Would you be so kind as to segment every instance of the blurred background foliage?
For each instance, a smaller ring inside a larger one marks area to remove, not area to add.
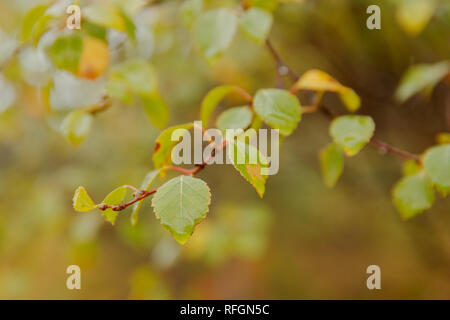
[[[153,143],[159,132],[146,118],[144,110],[118,103],[96,116],[88,138],[76,149],[58,131],[65,111],[50,112],[45,103],[45,91],[30,85],[18,61],[13,61],[2,76],[14,85],[15,103],[0,114],[0,298],[174,299],[253,298],[289,299],[308,298],[450,298],[450,230],[449,199],[439,199],[431,210],[404,223],[390,201],[390,189],[400,177],[402,161],[367,148],[357,157],[347,160],[344,174],[335,189],[329,190],[323,184],[317,157],[318,150],[328,143],[328,121],[319,114],[306,115],[294,135],[283,143],[279,174],[268,179],[266,196],[262,201],[231,166],[211,166],[198,175],[210,185],[213,195],[210,213],[185,246],[178,245],[156,220],[148,202],[144,202],[137,227],[130,226],[130,208],[120,213],[115,228],[105,222],[97,211],[87,214],[75,213],[70,205],[73,192],[78,185],[88,186],[91,195],[97,202],[116,186],[124,184],[138,185],[151,166]],[[430,1],[423,7],[411,5],[415,1],[329,0],[280,1],[276,9],[273,1],[253,1],[274,10],[274,23],[269,37],[286,62],[299,73],[315,67],[326,71],[357,92],[362,98],[361,113],[372,115],[377,125],[376,136],[417,154],[434,144],[436,133],[450,131],[450,93],[447,84],[440,82],[429,96],[415,96],[402,105],[395,101],[394,94],[402,75],[412,64],[442,62],[450,57],[450,1]],[[200,101],[209,89],[220,84],[237,84],[253,94],[259,88],[274,86],[275,64],[265,47],[257,45],[238,34],[230,49],[212,66],[193,50],[191,37],[179,17],[180,1],[155,1],[138,15],[132,10],[140,1],[122,1],[141,33],[138,44],[116,54],[139,55],[149,60],[158,73],[160,91],[171,111],[170,125],[198,119]],[[8,54],[7,36],[17,36],[25,15],[31,8],[49,1],[30,0],[0,1],[1,63]],[[372,292],[366,288],[366,267],[372,264],[380,265],[382,272],[382,291]],[[67,265],[78,264],[82,271],[82,291],[69,291],[65,287]],[[368,30],[366,9],[371,3],[381,6],[382,30]],[[342,112],[341,104],[334,95],[325,95],[324,103],[337,113]],[[239,1],[207,1],[210,6],[236,5]],[[110,53],[114,59],[113,43],[109,43]]]

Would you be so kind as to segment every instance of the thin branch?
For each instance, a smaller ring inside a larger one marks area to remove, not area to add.
[[[393,146],[387,143],[377,139],[373,137],[370,141],[370,145],[378,150],[383,153],[389,153],[395,156],[399,157],[403,159],[412,160],[420,163],[421,160],[419,156],[417,155]],[[299,75],[286,64],[284,62],[269,40],[267,40],[266,45],[277,64],[277,73],[278,77],[284,76],[280,74],[280,68],[287,68],[286,74],[290,77],[293,82],[298,81]],[[320,99],[318,99],[314,105],[306,107],[306,113],[310,113],[319,110],[332,121],[335,117],[328,109],[323,106],[319,109],[320,103]]]
[[[148,191],[139,189],[130,185],[123,186],[134,191],[133,196],[135,198],[128,202],[115,205],[111,205],[103,203],[97,205],[97,208],[102,211],[109,209],[115,211],[121,211],[132,205],[137,202],[141,201],[151,195],[155,194],[158,190],[158,188]],[[184,175],[193,176],[200,172],[207,166],[209,161],[215,156],[216,152],[224,149],[226,145],[226,140],[224,140],[221,145],[213,149],[209,157],[207,158],[200,164],[191,169],[187,169],[175,166],[170,166],[164,167],[164,170],[170,170],[179,172]]]

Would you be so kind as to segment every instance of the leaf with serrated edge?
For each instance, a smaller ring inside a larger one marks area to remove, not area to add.
[[[271,127],[280,130],[281,135],[289,135],[293,132],[301,118],[301,110],[299,101],[297,97],[285,90],[277,89],[262,89],[257,92],[255,96],[253,105],[256,113]]]
[[[242,107],[236,107],[225,111],[218,117],[217,122],[217,128],[223,131],[227,129],[244,129],[250,126],[252,122],[253,113],[249,107],[246,106]]]
[[[431,184],[427,179],[424,173],[422,172],[416,174],[407,176],[401,179],[393,188],[392,195],[395,206],[400,213],[403,219],[408,219],[428,209],[432,206],[435,199],[434,191]]]
[[[155,146],[154,153],[152,157],[153,162],[155,168],[161,168],[167,165],[171,165],[171,153],[173,148],[179,141],[172,141],[171,138],[173,132],[178,129],[183,129],[188,130],[193,128],[193,123],[188,123],[186,124],[173,126],[168,128],[161,132],[161,133],[158,137],[155,142]]]
[[[373,135],[375,128],[375,124],[371,117],[367,116],[346,115],[335,118],[330,125],[330,134],[334,141],[336,143],[343,149],[347,156],[354,156],[369,142]]]
[[[117,188],[108,194],[105,198],[102,203],[105,204],[112,205],[116,205],[121,204],[127,194],[128,188],[124,186],[122,186]],[[118,211],[114,211],[111,209],[107,209],[103,211],[102,210],[102,214],[106,220],[110,222],[113,226],[114,225],[116,218],[118,214]]]
[[[73,207],[76,211],[81,212],[87,212],[91,211],[95,209],[95,205],[91,198],[89,196],[85,188],[81,186],[79,187],[78,187],[74,194],[73,201]]]
[[[160,171],[161,170],[158,169],[148,172],[143,181],[140,189],[143,190],[148,191]],[[143,200],[136,202],[133,206],[131,218],[131,223],[134,227],[137,223],[140,209],[143,203]]]
[[[180,244],[184,244],[189,238],[193,232],[196,225],[205,218],[209,208],[211,197],[209,188],[205,182],[199,179],[187,176],[180,176],[170,180],[158,189],[152,201],[152,206],[158,219],[160,219],[161,223],[172,235]]]
[[[255,146],[246,143],[239,138],[235,140],[228,141],[227,150],[228,157],[233,165],[244,178],[254,187],[261,198],[263,197],[265,190],[265,183],[268,177],[269,176],[261,174],[261,168],[268,168],[268,162]]]

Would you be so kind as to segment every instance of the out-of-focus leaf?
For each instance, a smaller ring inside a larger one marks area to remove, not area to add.
[[[14,38],[0,29],[0,65],[2,65],[11,58],[11,57],[16,50],[19,44],[19,42]]]
[[[179,15],[182,22],[188,29],[191,28],[194,22],[203,10],[203,0],[185,0],[180,7]]]
[[[110,28],[118,30],[123,32],[127,32],[127,28],[126,23],[120,9],[113,4],[105,1],[103,2],[95,2],[84,8],[82,12],[83,17],[91,22],[106,28]]]
[[[450,144],[450,133],[444,132],[443,132],[436,135],[436,142],[439,144]]]
[[[157,80],[157,76],[156,72],[152,66],[145,60],[136,58],[137,59],[131,59],[113,67],[109,78],[116,82],[121,81],[127,86],[127,90],[136,93],[140,95],[145,95],[152,94],[156,92],[158,88]]]
[[[75,192],[73,199],[73,207],[76,211],[81,212],[87,212],[91,211],[95,209],[95,205],[91,198],[89,196],[85,188],[81,186],[80,185]]]
[[[432,17],[436,8],[436,2],[433,0],[401,0],[403,1],[398,1],[398,5],[396,15],[397,20],[401,27],[410,35],[415,36],[421,33],[428,23]]]
[[[186,124],[173,126],[168,128],[161,132],[161,133],[156,140],[155,143],[154,153],[152,157],[153,162],[155,168],[161,168],[171,163],[171,152],[173,148],[179,141],[172,141],[171,138],[173,132],[178,129],[183,129],[188,130],[193,128],[193,123],[188,123]]]
[[[31,47],[28,47],[20,52],[19,58],[22,74],[25,81],[29,84],[33,86],[40,87],[44,86],[48,84],[52,77],[52,65],[47,56],[43,51],[43,50]]]
[[[300,104],[297,97],[285,90],[277,89],[264,89],[257,92],[254,99],[254,107],[255,111],[267,124],[276,129],[279,129],[281,134],[285,135],[289,135],[293,132],[301,118],[301,111]]]
[[[61,127],[61,132],[68,140],[72,145],[77,146],[81,144],[85,139],[89,133],[93,119],[92,115],[81,110],[75,110],[67,115],[63,121]]]
[[[152,206],[158,219],[160,220],[162,224],[180,244],[184,244],[189,238],[193,232],[196,225],[206,217],[211,199],[210,189],[205,182],[199,179],[183,175],[172,179],[159,188],[152,200]]]
[[[16,91],[13,85],[6,80],[5,79],[1,73],[0,76],[0,98],[1,96],[0,103],[0,114],[10,107],[15,101],[16,99]]]
[[[239,138],[235,140],[228,141],[227,152],[229,158],[232,164],[245,179],[254,187],[261,198],[263,197],[265,190],[265,183],[268,177],[269,176],[263,174],[263,168],[268,168],[268,162],[255,146],[246,143]]]
[[[85,107],[89,107],[100,103],[105,94],[104,82],[99,79],[94,81],[75,77],[73,74],[65,71],[58,71],[54,73],[53,82],[54,87],[50,90],[50,103],[52,108],[56,110],[62,110]]]
[[[403,219],[408,219],[428,209],[433,205],[435,198],[434,191],[431,184],[423,173],[418,173],[403,178],[396,184],[392,192],[394,204],[400,213]]]
[[[243,34],[258,43],[264,43],[270,31],[272,24],[273,20],[272,15],[268,12],[262,9],[256,8],[252,8],[244,12],[239,21],[241,30],[242,30]]]
[[[225,111],[218,117],[217,122],[217,128],[223,131],[227,129],[244,129],[251,125],[253,114],[251,110],[247,105],[242,107],[236,107]]]
[[[343,149],[347,156],[354,156],[369,142],[373,135],[375,128],[375,124],[372,118],[367,116],[346,115],[348,116],[341,116],[333,120],[330,126],[330,134],[336,144],[337,144]]]
[[[294,85],[294,90],[308,90],[317,91],[321,93],[326,91],[338,93],[342,101],[346,107],[351,113],[359,109],[361,102],[359,97],[354,91],[354,90],[341,84],[335,79],[326,73],[320,70],[313,69],[308,71],[304,73]]]
[[[157,127],[161,129],[165,128],[169,119],[169,109],[166,103],[162,97],[157,93],[149,95],[141,95],[140,97],[145,111],[148,117],[153,124]]]
[[[48,49],[48,54],[50,58],[53,63],[57,68],[67,70],[73,73],[77,71],[79,66],[83,48],[83,40],[79,34],[75,33],[67,36],[59,37]]]
[[[153,182],[161,170],[157,169],[151,171],[147,173],[141,185],[140,189],[142,190],[149,191],[150,188]],[[131,223],[134,227],[137,223],[140,209],[143,203],[143,200],[136,202],[133,206],[131,218]]]
[[[415,65],[411,67],[407,70],[402,78],[398,87],[395,94],[396,99],[401,102],[405,101],[414,95],[425,89],[429,88],[433,88],[444,76],[450,72],[450,64],[447,60],[433,64],[421,64]]]
[[[107,40],[107,29],[104,27],[91,22],[86,20],[82,20],[81,28],[86,34],[90,36],[106,42]]]
[[[230,85],[223,85],[214,88],[209,91],[202,101],[201,108],[201,119],[203,123],[203,126],[207,127],[209,121],[212,113],[219,103],[223,99],[229,94],[243,91],[244,90],[236,86]]]
[[[109,53],[108,46],[106,42],[94,37],[87,36],[83,40],[83,47],[78,69],[78,76],[89,79],[95,79],[104,73],[107,68],[109,64]]]
[[[102,202],[103,204],[112,205],[116,205],[121,204],[127,194],[128,188],[124,186],[122,186],[117,188],[108,194]],[[107,209],[103,211],[102,210],[102,214],[106,220],[110,222],[113,226],[115,223],[115,221],[118,214],[118,211],[114,211],[111,209]]]
[[[403,170],[403,175],[406,176],[413,175],[419,173],[422,169],[421,167],[416,161],[412,160],[407,160],[403,165],[402,172]]]
[[[50,15],[46,15],[46,11],[50,5],[44,3],[43,5],[39,5],[30,10],[25,16],[23,20],[22,25],[20,36],[21,40],[25,42],[30,41],[36,42],[39,38],[49,26],[52,18]]]
[[[326,186],[330,188],[334,187],[337,182],[343,171],[344,165],[344,156],[341,148],[337,145],[333,143],[328,146],[320,152],[320,162],[322,171],[322,175]]]
[[[423,157],[423,162],[424,168],[427,174],[431,179],[437,190],[445,196],[450,192],[450,144],[446,144],[442,145],[436,146],[427,150]]]
[[[237,17],[234,12],[229,9],[223,8],[214,9],[201,14],[195,22],[193,28],[193,37],[195,46],[205,57],[209,62],[213,62],[231,45],[237,26]]]

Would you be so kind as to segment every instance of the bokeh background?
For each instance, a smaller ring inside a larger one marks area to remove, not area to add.
[[[401,176],[402,161],[367,147],[357,156],[346,160],[344,173],[334,190],[327,189],[322,182],[317,151],[329,143],[328,120],[320,114],[305,115],[296,132],[284,141],[280,154],[280,172],[268,179],[266,194],[263,201],[231,166],[210,166],[198,175],[211,186],[213,196],[210,213],[185,246],[178,245],[156,220],[149,201],[145,201],[137,227],[130,226],[130,209],[121,212],[115,227],[104,221],[99,211],[80,215],[72,209],[72,194],[79,185],[85,186],[94,200],[99,201],[110,191],[122,184],[139,185],[146,172],[152,169],[153,143],[159,131],[151,125],[139,107],[117,105],[98,115],[88,139],[78,148],[72,147],[54,127],[55,116],[43,108],[37,89],[25,84],[17,77],[18,99],[14,106],[0,114],[0,299],[276,299],[450,299],[450,200],[439,198],[431,210],[408,221],[402,221],[390,200],[390,189]],[[280,3],[269,38],[284,60],[298,73],[316,67],[333,75],[342,83],[355,89],[362,99],[361,114],[369,114],[376,120],[376,137],[419,154],[435,143],[435,134],[449,130],[450,94],[448,85],[440,82],[429,97],[417,96],[400,106],[392,97],[405,70],[415,63],[432,63],[450,58],[450,1],[440,1],[432,18],[419,34],[413,36],[404,30],[396,17],[399,1],[329,0],[306,0]],[[158,71],[161,90],[171,109],[171,125],[199,119],[199,103],[209,89],[220,84],[236,84],[253,93],[260,88],[275,86],[275,63],[265,47],[257,45],[239,35],[224,56],[212,67],[193,50],[189,34],[179,23],[177,12],[179,1],[160,1],[149,8],[157,19],[152,28],[154,39],[150,60]],[[42,1],[20,0],[0,0],[0,29],[12,35],[19,27],[25,11]],[[73,264],[80,265],[82,272],[82,290],[66,290],[66,267]],[[382,290],[370,291],[366,288],[366,267],[372,264],[381,266]],[[375,3],[381,6],[382,30],[366,29],[366,7]],[[345,112],[337,98],[327,93],[324,103],[337,114]],[[229,99],[223,105],[238,105],[239,101]]]

